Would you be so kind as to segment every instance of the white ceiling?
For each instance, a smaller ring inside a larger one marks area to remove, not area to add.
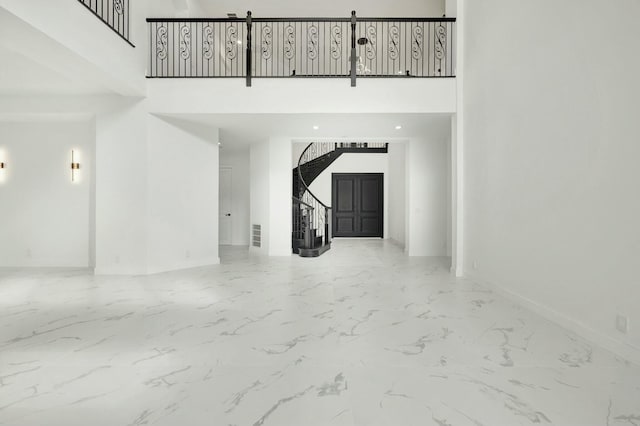
[[[444,0],[397,0],[393,1],[369,0],[325,0],[319,1],[299,0],[295,1],[289,0],[244,0],[240,1],[234,0],[200,0],[203,9],[213,16],[221,16],[229,12],[234,12],[241,16],[246,16],[246,11],[251,10],[253,15],[257,17],[335,17],[340,16],[349,17],[352,10],[356,10],[359,16],[376,17],[420,16],[441,16],[444,12]]]
[[[445,10],[445,0],[396,0],[392,1],[384,0],[324,0],[320,1],[296,0],[153,0],[149,6],[149,13],[154,17],[205,17],[216,18],[225,17],[228,12],[236,13],[240,17],[244,17],[249,9],[255,17],[349,17],[352,10],[356,10],[359,16],[366,17],[438,17],[443,15]]]
[[[0,45],[0,95],[88,95],[110,93],[107,89],[94,82],[87,82],[76,75],[72,76],[64,75],[17,52],[5,48]]]
[[[253,143],[265,140],[270,137],[286,136],[295,140],[342,139],[380,141],[405,140],[412,137],[429,136],[440,138],[449,135],[451,126],[450,115],[446,114],[174,114],[163,116],[170,118],[173,123],[177,121],[183,124],[182,128],[188,130],[188,123],[196,123],[201,131],[202,126],[220,129],[221,150],[230,152],[246,150]],[[403,127],[398,130],[394,127],[399,125]],[[319,130],[314,130],[312,126],[318,126]]]

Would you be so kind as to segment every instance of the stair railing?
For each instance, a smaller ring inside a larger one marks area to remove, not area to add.
[[[328,206],[318,199],[309,188],[308,184],[304,180],[302,172],[302,167],[306,164],[336,149],[335,143],[321,142],[315,142],[308,145],[299,158],[297,170],[298,170],[299,194],[298,193],[300,215],[303,219],[298,221],[302,223],[304,239],[306,248],[316,248],[316,238],[321,237],[323,246],[331,242],[331,214],[332,208]]]
[[[292,197],[293,203],[292,202],[293,214],[293,238],[299,240],[303,240],[305,246],[313,244],[310,240],[311,233],[306,233],[305,230],[310,228],[311,224],[310,222],[313,215],[314,207],[308,204],[296,197]]]
[[[129,0],[77,0],[83,5],[131,46],[135,47],[130,40],[130,19],[131,13],[130,11]]]

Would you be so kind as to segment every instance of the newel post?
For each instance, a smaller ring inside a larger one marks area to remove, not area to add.
[[[246,54],[246,86],[251,88],[252,70],[252,57],[251,53],[252,47],[251,43],[252,37],[252,12],[248,10],[246,19],[247,27]]]
[[[356,69],[357,65],[356,50],[356,28],[357,24],[356,11],[352,11],[351,16],[351,75],[351,87],[356,87]]]

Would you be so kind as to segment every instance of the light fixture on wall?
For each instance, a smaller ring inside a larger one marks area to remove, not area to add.
[[[4,149],[0,148],[0,184],[4,183],[5,182],[7,178],[6,174],[7,174],[6,170],[7,166],[6,161],[5,163],[7,157],[4,151]]]
[[[75,152],[76,151],[72,150],[71,155],[71,178],[72,182],[76,182],[76,173],[79,171],[80,167],[80,163],[76,161]]]

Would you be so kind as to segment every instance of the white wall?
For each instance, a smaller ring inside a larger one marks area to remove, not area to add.
[[[270,217],[270,208],[269,199],[270,193],[269,140],[260,142],[250,145],[250,226],[257,225],[261,225],[261,247],[254,247],[250,240],[250,247],[251,251],[265,255],[269,255]]]
[[[156,117],[150,117],[144,101],[128,98],[99,97],[0,98],[0,117],[15,119],[44,120],[63,124],[71,120],[88,120],[95,114],[95,125],[86,141],[95,142],[95,168],[82,164],[81,177],[90,179],[95,173],[95,208],[89,212],[89,226],[95,228],[95,274],[142,274],[217,262],[218,184],[217,129],[174,121],[168,123]],[[90,232],[88,246],[93,245]],[[63,203],[54,202],[52,209]],[[4,173],[8,180],[11,173]],[[93,255],[89,252],[89,264]],[[41,187],[38,194],[45,193]],[[65,266],[59,262],[54,266]],[[6,228],[0,225],[0,232]]]
[[[341,0],[331,0],[319,2],[293,2],[289,0],[271,0],[267,2],[260,0],[218,0],[214,2],[207,2],[205,9],[217,17],[224,16],[226,12],[236,12],[240,17],[248,10],[252,10],[255,17],[279,16],[292,17],[323,16],[336,16],[349,17],[351,10],[355,9],[359,16],[373,17],[378,16],[382,17],[389,16],[399,17],[410,16],[441,16],[444,12],[444,0],[399,0],[392,2],[364,0],[351,0],[346,2]]]
[[[388,215],[389,219],[389,230],[388,237],[404,249],[406,242],[406,187],[407,179],[406,156],[406,142],[395,142],[389,144],[388,153],[388,167],[389,199]]]
[[[147,155],[147,115],[143,101],[134,103],[115,105],[99,113],[96,120],[96,274],[147,274],[147,172],[148,166]]]
[[[131,1],[131,41],[139,47],[134,48],[124,41],[90,11],[77,1],[24,0],[0,0],[0,42],[6,49],[14,49],[40,64],[45,68],[49,68],[66,75],[74,75],[78,79],[95,81],[107,88],[123,95],[141,95],[145,93],[145,70],[148,57],[146,24],[144,20],[146,13],[146,0]],[[81,34],[90,34],[90,37],[82,37]],[[116,57],[117,66],[113,66]]]
[[[271,138],[269,142],[269,199],[270,219],[269,256],[291,256],[291,247],[292,225],[291,215],[292,195],[292,168],[291,155],[292,145],[291,138]]]
[[[232,186],[231,209],[232,219],[231,244],[245,246],[249,245],[250,226],[250,185],[249,150],[235,151],[229,151],[223,146],[220,151],[220,166],[232,167]]]
[[[456,80],[451,78],[397,79],[359,79],[356,88],[350,87],[349,79],[254,79],[251,88],[246,88],[244,79],[149,79],[147,83],[150,112],[162,113],[322,113],[451,113],[456,111]],[[385,93],[393,93],[393,96],[380,96]]]
[[[424,138],[414,138],[409,141],[406,151],[406,162],[408,170],[406,199],[407,205],[407,229],[405,250],[409,256],[447,256],[447,220],[448,202],[447,185],[448,139],[440,135],[434,135]]]
[[[150,115],[148,119],[148,234],[148,273],[215,264],[219,263],[218,250],[218,196],[219,182],[218,159],[218,130],[175,119],[157,117]]]
[[[93,155],[95,143],[95,124],[92,120],[83,122],[0,122],[0,162],[6,162],[6,168],[0,172],[0,267],[90,267],[93,259],[93,223],[91,219]],[[76,176],[75,183],[71,181],[71,150],[81,167]]]
[[[452,257],[453,251],[453,228],[454,220],[452,216],[454,210],[453,201],[453,183],[454,179],[453,172],[454,174],[453,161],[453,127],[452,130],[452,134],[450,139],[446,144],[446,161],[445,159],[446,166],[445,170],[446,176],[446,219],[447,219],[446,226],[447,233],[446,238],[446,254],[448,257]]]
[[[640,96],[640,58],[638,54],[640,3],[636,1],[568,0],[560,2],[549,0],[467,2],[465,105],[466,273],[500,287],[532,308],[620,354],[640,362],[640,290],[637,265],[640,258],[640,198],[638,194],[640,146],[640,125],[638,103]],[[615,330],[617,313],[629,316],[631,328],[627,335]],[[612,23],[604,38],[599,30],[605,23]],[[552,31],[541,31],[541,23]]]
[[[311,142],[312,141],[308,141],[304,142],[296,142],[292,143],[292,169],[296,167],[297,167],[300,157],[306,148]]]
[[[320,201],[327,205],[332,205],[332,173],[384,173],[384,204],[383,208],[384,220],[384,238],[388,238],[389,232],[389,182],[388,175],[389,169],[388,158],[388,154],[380,154],[344,153],[320,174],[310,185],[310,189]]]
[[[271,138],[265,141],[252,144],[250,150],[250,224],[260,224],[262,228],[262,248],[251,247],[252,251],[271,256],[291,256],[291,237],[292,169],[292,147],[291,138]]]
[[[445,0],[445,13],[447,17],[456,17],[457,15],[457,4],[459,0]]]

